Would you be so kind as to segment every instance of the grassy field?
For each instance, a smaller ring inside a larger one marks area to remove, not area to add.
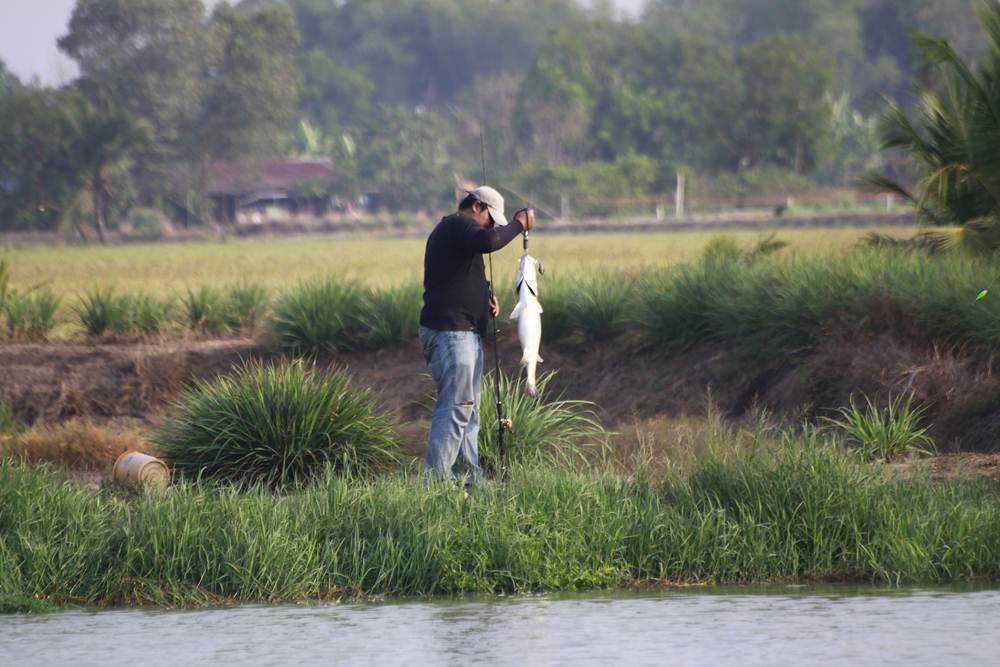
[[[422,276],[424,239],[254,239],[178,244],[165,243],[108,247],[36,247],[0,250],[0,256],[10,264],[11,287],[21,290],[45,284],[69,303],[87,289],[114,285],[122,291],[142,290],[161,297],[203,284],[221,285],[247,279],[271,288],[285,287],[300,280],[325,275],[356,278],[379,288]],[[543,261],[551,275],[561,276],[611,270],[640,271],[645,268],[666,266],[696,258],[715,233],[686,232],[657,234],[533,235],[531,253]],[[778,238],[789,243],[791,253],[805,255],[826,253],[851,246],[870,230],[849,228],[841,229],[809,229],[780,231]],[[516,241],[494,257],[497,284],[512,282],[522,245]],[[729,234],[741,245],[749,245],[763,236],[760,232],[742,231]],[[913,228],[879,228],[880,232],[905,236],[913,234]]]

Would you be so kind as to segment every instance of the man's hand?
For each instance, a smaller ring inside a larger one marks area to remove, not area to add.
[[[530,231],[535,225],[535,217],[534,210],[530,208],[526,208],[519,211],[515,214],[514,219],[522,224],[524,231]]]
[[[498,317],[500,312],[500,307],[496,296],[491,294],[489,299],[490,313],[494,319]]]

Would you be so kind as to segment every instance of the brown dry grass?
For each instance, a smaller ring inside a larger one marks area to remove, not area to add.
[[[60,465],[72,470],[109,470],[118,456],[124,452],[134,450],[153,454],[154,447],[144,436],[135,431],[120,431],[98,425],[86,419],[75,419],[59,424],[36,425],[21,433],[4,436],[0,441],[0,456],[11,456],[28,463],[51,463]]]

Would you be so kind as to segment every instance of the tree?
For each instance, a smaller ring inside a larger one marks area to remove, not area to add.
[[[382,106],[374,113],[359,152],[359,174],[363,181],[379,193],[380,201],[391,209],[436,209],[449,203],[455,182],[454,175],[464,167],[457,158],[453,131],[445,118],[433,111],[418,107],[413,109],[395,106]]]
[[[765,163],[780,165],[799,174],[816,164],[831,127],[831,108],[829,96],[832,74],[821,52],[798,37],[778,36],[767,38],[744,49],[740,59],[743,82],[742,125],[737,140],[741,148],[742,164],[750,166]]]
[[[8,70],[4,62],[0,59],[0,96],[5,95],[20,87],[21,85],[20,81],[16,75]]]
[[[293,14],[285,7],[276,7],[250,12],[232,8],[224,3],[217,6],[210,22],[214,41],[222,47],[212,60],[204,107],[200,119],[200,147],[213,159],[242,160],[273,157],[281,154],[290,141],[297,115],[298,85],[294,54],[299,38]]]
[[[940,77],[935,90],[918,84],[919,101],[913,119],[897,104],[889,102],[880,130],[883,149],[901,150],[909,156],[920,176],[913,193],[898,181],[884,174],[870,174],[867,179],[874,188],[898,194],[915,203],[925,222],[933,224],[963,225],[982,230],[996,230],[1000,221],[1000,64],[1000,6],[992,2],[981,2],[977,16],[988,43],[988,51],[980,64],[975,67],[966,62],[948,40],[924,35],[915,36],[915,44]]]
[[[94,227],[101,243],[106,243],[108,204],[114,194],[113,187],[115,176],[123,171],[129,157],[139,151],[148,137],[148,130],[123,112],[101,112],[81,99],[74,112],[72,119],[75,132],[71,153],[75,170],[82,178],[89,197],[94,220]]]
[[[68,90],[51,90],[29,86],[16,89],[0,97],[0,193],[0,223],[5,228],[52,228],[57,224],[61,209],[79,188],[79,177],[74,164],[73,154],[74,128],[69,110],[75,103],[75,92]]]
[[[167,165],[182,158],[189,147],[187,131],[202,102],[202,75],[205,66],[206,34],[203,28],[205,9],[202,0],[78,0],[70,21],[68,34],[59,40],[59,48],[78,62],[81,74],[79,87],[98,110],[125,113],[151,128],[151,140],[136,158],[139,176],[146,191],[154,192],[163,187]]]

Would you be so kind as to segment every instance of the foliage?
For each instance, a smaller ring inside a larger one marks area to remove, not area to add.
[[[996,160],[1000,131],[1000,9],[995,3],[980,3],[978,17],[989,44],[988,52],[977,68],[968,64],[947,40],[921,35],[914,38],[924,57],[942,76],[939,88],[918,87],[919,102],[913,119],[898,105],[890,101],[880,128],[880,135],[883,148],[903,151],[911,158],[920,174],[916,192],[912,193],[900,183],[887,175],[871,174],[866,178],[871,187],[899,195],[915,203],[926,223],[945,225],[963,225],[975,230],[992,228],[1000,218],[1000,160]],[[980,235],[984,247],[993,251],[998,246],[989,244],[990,235]]]
[[[294,51],[299,42],[299,35],[292,12],[288,8],[277,6],[250,12],[222,4],[215,8],[210,25],[213,42],[219,44],[219,51],[208,56],[213,74],[207,81],[202,121],[199,125],[200,148],[210,159],[241,160],[281,155],[295,121],[298,91],[298,82],[294,62]]]
[[[127,221],[130,236],[141,239],[156,240],[163,238],[170,228],[169,219],[159,210],[154,208],[138,207],[129,212]]]
[[[300,361],[270,365],[248,361],[232,375],[200,382],[182,394],[171,408],[169,419],[155,439],[169,462],[185,475],[234,483],[242,486],[263,485],[270,489],[303,482],[321,475],[328,466],[342,473],[366,473],[384,467],[396,458],[397,448],[388,418],[376,412],[374,399],[366,392],[352,388],[349,377],[342,371],[327,374]]]
[[[919,424],[926,408],[913,408],[913,395],[906,396],[889,396],[888,405],[882,410],[871,398],[865,397],[865,406],[856,405],[853,395],[850,400],[850,407],[840,409],[840,418],[828,418],[827,422],[841,430],[846,443],[857,448],[860,455],[868,460],[891,461],[904,454],[931,455],[934,450],[934,445],[925,428]]]
[[[594,412],[595,405],[589,401],[573,400],[544,396],[553,373],[540,375],[537,385],[541,399],[529,396],[524,391],[524,381],[522,377],[511,378],[501,374],[499,379],[500,395],[504,397],[504,416],[511,421],[512,426],[505,436],[506,460],[502,462],[499,457],[495,375],[488,373],[483,378],[478,446],[480,462],[484,470],[495,473],[503,466],[529,463],[533,464],[562,465],[585,460],[589,456],[599,455],[608,444],[608,434],[599,422]]]

